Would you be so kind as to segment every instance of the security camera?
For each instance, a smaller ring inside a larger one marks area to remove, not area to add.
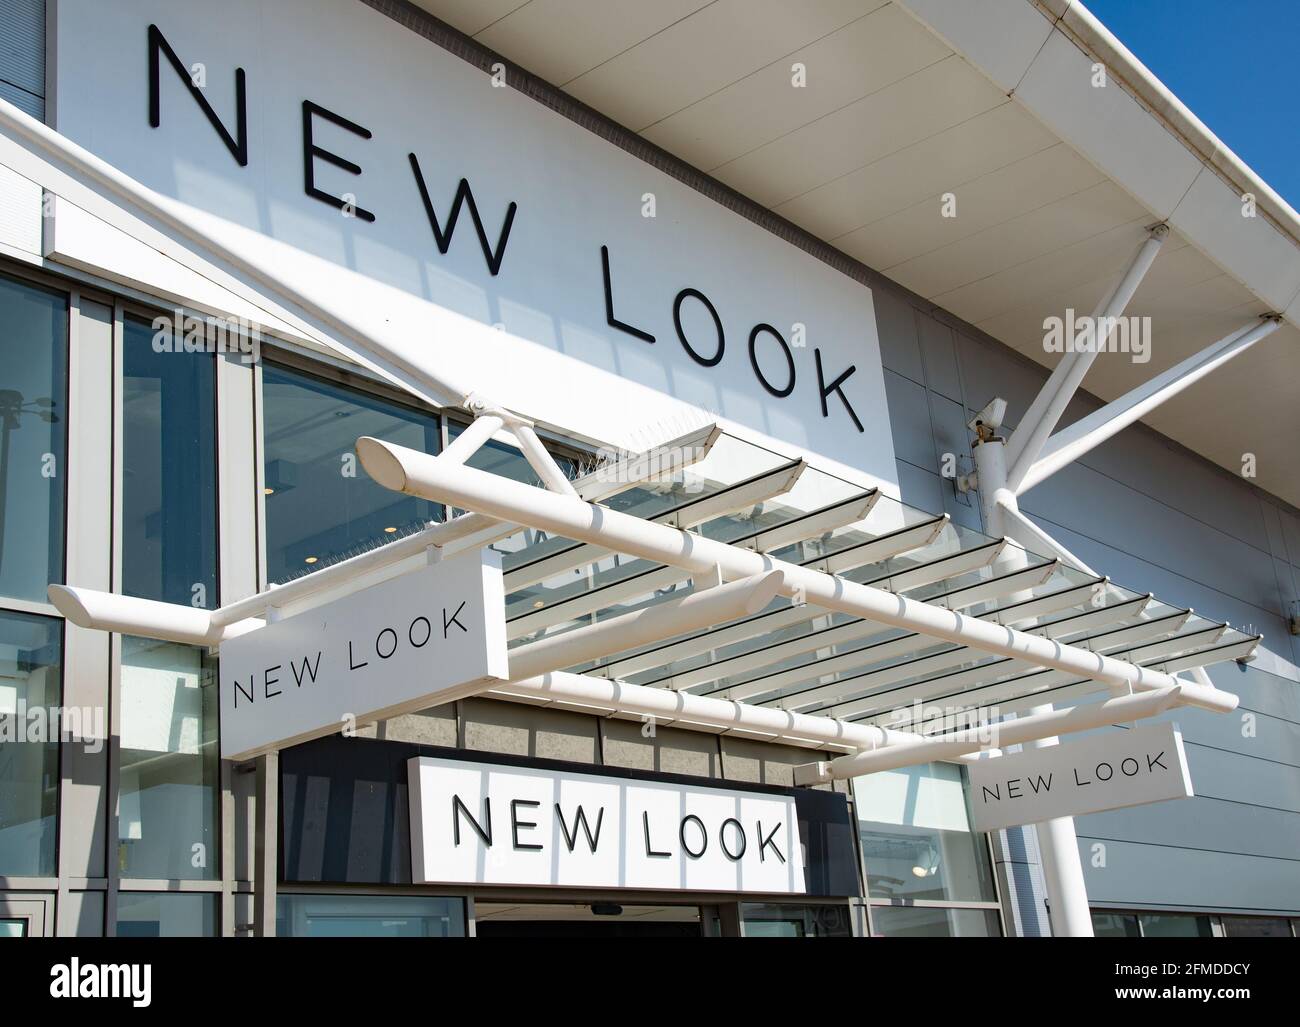
[[[968,428],[980,437],[981,441],[992,438],[996,432],[1001,426],[1006,413],[1007,405],[1006,400],[999,398],[994,398],[968,423]]]

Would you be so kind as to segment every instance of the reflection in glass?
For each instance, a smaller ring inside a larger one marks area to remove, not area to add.
[[[126,636],[122,640],[121,677],[121,760],[118,819],[119,860],[123,878],[208,880],[218,878],[217,782],[218,777],[216,665],[198,648]]]
[[[128,319],[124,326],[123,373],[123,456],[122,499],[123,591],[129,595],[206,608],[217,606],[215,356],[169,345],[162,353],[155,350],[153,329],[149,323]]]
[[[63,525],[66,416],[67,302],[65,296],[0,277],[0,594],[45,602],[47,584],[63,580]]]
[[[935,763],[876,773],[854,779],[854,793],[870,897],[881,898],[962,901],[997,901],[985,834],[971,832],[963,769],[955,764]]]
[[[1228,916],[1223,918],[1224,934],[1229,937],[1293,937],[1289,920],[1278,918],[1245,917]]]
[[[1139,918],[1143,937],[1212,937],[1213,933],[1209,917],[1179,914],[1141,914]]]
[[[291,895],[281,894],[277,899],[277,934],[282,937],[463,937],[465,933],[464,903],[462,899],[417,896]]]
[[[1141,933],[1136,916],[1116,913],[1092,912],[1092,918],[1094,937],[1140,937]]]
[[[744,937],[852,937],[847,905],[802,905],[771,903],[743,903],[741,907]]]
[[[377,485],[361,468],[355,454],[356,439],[364,434],[428,453],[439,453],[440,434],[438,417],[295,371],[266,363],[263,368],[263,389],[265,454],[264,477],[267,571],[270,582],[283,582],[426,527],[430,521],[442,519],[441,505],[400,494]]]
[[[997,937],[1001,934],[997,912],[992,910],[930,907],[888,906],[873,906],[871,910],[873,933],[885,937]]]
[[[117,917],[116,932],[118,937],[211,937],[216,935],[217,913],[217,895],[189,893],[120,892],[117,897]]]
[[[47,876],[55,874],[56,816],[58,788],[58,724],[55,718],[61,702],[61,622],[55,619],[8,612],[0,614],[0,876]]]

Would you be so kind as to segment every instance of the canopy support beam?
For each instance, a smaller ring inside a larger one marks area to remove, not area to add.
[[[1021,495],[1064,467],[1083,456],[1231,359],[1273,333],[1283,323],[1280,315],[1268,314],[1236,331],[1083,418],[1053,436],[1045,445],[1040,456],[1013,487],[1017,495]]]
[[[1072,349],[1065,353],[1007,443],[1007,487],[1016,492],[1028,469],[1032,466],[1099,353],[1105,350],[1117,320],[1124,312],[1169,234],[1168,225],[1160,224],[1152,228],[1148,239],[1144,241],[1117,287],[1098,308],[1092,319],[1095,328],[1091,347],[1081,350]]]

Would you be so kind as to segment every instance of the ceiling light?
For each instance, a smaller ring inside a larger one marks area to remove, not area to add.
[[[314,556],[308,556],[304,562],[308,564],[313,564],[318,561],[318,557]]]

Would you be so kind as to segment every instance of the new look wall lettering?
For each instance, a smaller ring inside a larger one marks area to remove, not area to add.
[[[616,424],[632,432],[688,416],[682,403],[865,473],[867,484],[897,481],[870,290],[514,88],[498,89],[481,70],[356,0],[275,0],[228,0],[219,7],[157,0],[61,0],[56,9],[57,129],[156,191],[283,246],[286,281],[303,274],[331,297],[343,297],[382,331],[398,328],[426,358],[529,416],[597,440],[620,444]],[[50,255],[138,283],[152,279],[70,212],[59,211]],[[500,342],[458,332],[447,312],[505,329]],[[135,72],[119,67],[121,54],[139,54]],[[656,196],[652,217],[643,211],[645,194]],[[158,269],[159,288],[175,288]],[[584,389],[580,405],[565,390]]]
[[[409,164],[440,255],[447,255],[462,205],[468,208],[490,275],[500,274],[509,236],[519,205],[509,202],[495,247],[490,241],[468,179],[460,178],[444,229],[441,225],[416,153],[409,153]],[[324,119],[367,141],[373,134],[363,126],[308,99],[302,102],[303,167],[304,189],[309,196],[367,222],[374,222],[377,215],[356,203],[316,187],[316,162],[321,159],[355,176],[362,176],[362,166],[315,143],[314,119]],[[723,323],[714,304],[702,290],[690,286],[682,288],[672,300],[672,319],[677,338],[689,357],[703,367],[716,367],[725,355],[726,339]],[[161,90],[159,52],[165,52],[205,115],[243,167],[249,164],[246,130],[247,100],[243,68],[237,70],[237,107],[241,135],[238,148],[200,90],[195,89],[180,59],[157,25],[149,25],[150,126],[160,128],[159,97]],[[760,322],[749,333],[749,359],[755,376],[766,392],[776,398],[786,398],[795,390],[796,374],[793,353],[778,329]],[[826,385],[820,351],[814,348],[821,416],[830,417],[827,396],[836,395],[859,433],[865,430],[842,387],[857,368],[851,366]],[[778,341],[789,369],[784,384],[778,388],[766,378],[757,356],[756,340],[761,331]],[[614,317],[609,249],[603,245],[600,250],[607,324],[651,344],[655,337]],[[683,326],[682,307],[689,300],[701,305],[712,319],[714,336],[692,341]]]

